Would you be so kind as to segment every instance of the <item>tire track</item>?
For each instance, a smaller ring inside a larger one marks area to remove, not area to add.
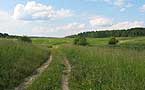
[[[49,59],[43,64],[38,68],[37,68],[35,72],[34,70],[34,73],[30,76],[26,78],[25,78],[24,82],[19,85],[19,86],[14,89],[17,90],[26,90],[29,85],[32,84],[33,81],[42,74],[45,70],[50,64],[52,61],[52,54]]]
[[[68,60],[65,58],[64,62],[65,70],[63,71],[62,80],[62,90],[70,90],[69,87],[69,79],[71,70],[71,66]]]

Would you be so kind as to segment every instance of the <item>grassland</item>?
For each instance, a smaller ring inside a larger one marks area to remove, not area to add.
[[[49,46],[58,46],[68,44],[73,44],[73,38],[32,38],[34,44],[38,45]],[[119,39],[119,44],[117,45],[123,45],[121,46],[125,45],[130,46],[136,46],[134,45],[139,46],[145,46],[145,37],[117,37],[118,41]],[[90,46],[107,46],[108,44],[108,40],[109,42],[110,38],[87,38],[87,40]]]
[[[34,44],[38,45],[49,46],[55,46],[67,44],[72,44],[73,40],[72,38],[32,38]]]
[[[108,46],[108,42],[110,38],[87,38],[89,45],[84,47],[80,46],[73,46],[73,38],[32,38],[33,44],[24,43],[13,40],[0,39],[0,90],[7,90],[12,89],[16,86],[21,82],[22,82],[24,78],[28,76],[47,59],[50,53],[50,49],[51,47],[51,52],[53,56],[52,62],[48,68],[42,74],[42,75],[35,80],[33,82],[26,90],[61,90],[61,84],[62,74],[64,67],[63,63],[65,56],[70,61],[72,68],[69,84],[71,90],[144,90],[145,84],[145,77],[144,79],[145,73],[145,37],[118,37],[119,43],[115,46]],[[48,49],[49,46],[49,51]]]
[[[59,49],[53,49],[52,52],[53,59],[51,64],[50,65],[42,75],[33,82],[33,84],[28,87],[27,90],[61,90],[61,82],[62,72],[64,68],[63,62],[64,56]]]
[[[83,47],[77,46],[79,47],[73,46],[64,46],[64,48],[62,48],[62,50],[70,61],[73,68],[72,70],[70,82],[70,90],[144,90],[145,84],[145,77],[144,79],[145,73],[145,49],[144,51],[140,51],[123,48],[119,49],[118,48],[98,47]]]
[[[145,84],[144,86],[145,81],[145,77],[144,79],[145,73],[145,55],[145,49],[139,50],[137,49],[145,46],[145,37],[120,37],[118,38],[119,42],[116,49],[114,46],[108,46],[108,42],[110,38],[87,38],[88,42],[89,42],[89,46],[84,47],[78,46],[73,46],[71,45],[73,40],[72,38],[68,39],[58,39],[59,43],[57,43],[57,40],[51,39],[47,39],[43,40],[46,42],[48,41],[50,42],[45,44],[54,46],[58,45],[61,49],[61,53],[64,53],[65,55],[71,63],[72,67],[72,70],[70,80],[70,90],[144,90]],[[56,43],[58,44],[53,44]],[[131,49],[129,48],[132,47]]]
[[[32,74],[32,72],[44,62],[46,61],[49,56],[49,51],[43,48],[38,47],[31,44],[19,42],[15,41],[17,40],[12,40],[2,39],[0,41],[0,90],[13,90],[14,88],[15,87],[22,82],[24,78]]]

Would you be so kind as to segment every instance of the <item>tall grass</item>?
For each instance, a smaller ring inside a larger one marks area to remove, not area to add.
[[[43,48],[37,47],[31,44],[25,43],[21,43],[16,41],[8,40],[0,40],[0,90],[12,90],[19,84],[24,80],[24,78],[28,76],[47,59],[49,55],[48,50],[46,50]]]
[[[70,89],[73,90],[144,90],[145,88],[145,50],[140,51],[128,49],[127,48],[123,49],[123,48],[118,49],[120,48],[94,47],[90,47],[64,46],[64,48],[62,48],[62,50],[70,61],[72,66],[72,71],[70,81]]]
[[[60,51],[60,50],[53,49],[52,52],[53,58],[51,59],[53,59],[50,65],[45,71],[45,72],[42,73],[42,75],[39,75],[41,76],[37,78],[32,84],[33,85],[31,85],[26,89],[29,90],[61,90],[61,80],[63,68],[64,68],[63,65],[64,56],[63,55]]]

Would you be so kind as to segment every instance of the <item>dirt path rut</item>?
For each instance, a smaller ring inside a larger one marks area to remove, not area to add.
[[[71,70],[71,66],[68,60],[65,58],[64,64],[65,66],[65,70],[63,71],[62,80],[62,90],[70,90],[69,87],[69,79]]]
[[[38,68],[37,68],[35,72],[33,73],[36,73],[32,75],[26,78],[25,78],[24,82],[19,85],[19,86],[14,89],[16,90],[26,90],[27,87],[31,84],[32,84],[33,80],[34,80],[39,76],[40,76],[43,71],[44,73],[44,71],[50,64],[52,60],[52,54],[49,59],[43,64]]]

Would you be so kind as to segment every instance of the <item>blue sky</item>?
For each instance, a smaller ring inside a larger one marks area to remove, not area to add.
[[[0,3],[0,32],[5,33],[20,35],[42,36],[55,37],[63,37],[68,35],[75,34],[80,32],[96,30],[103,30],[122,29],[126,29],[136,27],[145,27],[145,0],[60,0],[8,0],[1,0]]]

